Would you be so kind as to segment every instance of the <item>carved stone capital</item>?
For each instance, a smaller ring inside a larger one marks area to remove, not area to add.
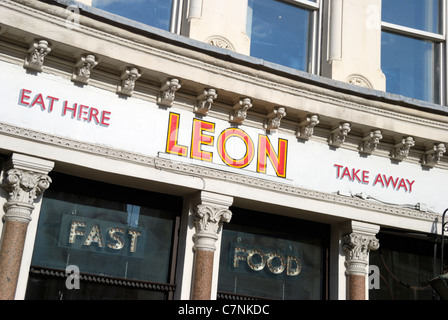
[[[193,111],[198,114],[207,115],[211,108],[214,100],[217,98],[217,93],[215,89],[211,88],[207,89],[205,89],[197,98],[197,102],[195,106]]]
[[[181,87],[180,81],[177,79],[173,78],[173,79],[166,80],[162,85],[160,89],[160,95],[158,101],[159,104],[169,107],[171,107],[175,99],[175,94]]]
[[[133,91],[135,87],[135,83],[137,80],[141,75],[138,69],[134,67],[133,67],[126,69],[122,74],[120,78],[120,83],[117,87],[117,93],[129,96],[132,96]]]
[[[252,107],[252,103],[250,98],[242,98],[238,103],[234,105],[233,109],[229,117],[229,121],[232,123],[238,124],[242,124],[245,119],[246,119],[247,115],[247,111]]]
[[[232,215],[231,211],[228,209],[223,207],[200,204],[196,206],[195,212],[194,223],[196,229],[196,233],[194,236],[195,244],[195,248],[201,250],[216,251],[215,243],[218,239],[218,233],[223,223],[227,223],[230,222]]]
[[[335,147],[339,147],[344,143],[346,138],[348,134],[351,130],[351,124],[349,123],[341,123],[337,128],[333,129],[330,135],[329,139],[329,143],[330,145]]]
[[[319,124],[319,119],[318,115],[308,115],[306,119],[301,122],[300,121],[298,132],[297,130],[296,136],[299,138],[307,140],[313,135],[314,131],[314,127]]]
[[[90,54],[89,54],[82,57],[80,57],[75,65],[75,68],[72,74],[72,81],[78,82],[84,84],[88,84],[88,83],[90,79],[91,71],[98,63],[95,56]]]
[[[363,153],[370,154],[376,149],[381,139],[383,138],[381,130],[372,130],[368,136],[364,137],[359,147],[359,151]]]
[[[430,167],[434,167],[440,160],[443,155],[446,151],[446,145],[443,143],[436,143],[438,144],[434,144],[433,148],[425,152],[422,162],[424,166]]]
[[[51,182],[51,178],[45,174],[17,169],[11,169],[6,172],[2,186],[2,187],[8,194],[8,200],[5,205],[5,220],[9,219],[27,221],[27,222],[31,220],[31,215],[34,205],[35,200],[49,188]]]
[[[343,249],[346,255],[346,259],[345,263],[346,267],[346,273],[350,275],[366,275],[366,268],[369,262],[369,254],[370,250],[377,250],[379,247],[379,241],[375,236],[358,233],[353,232],[353,233],[348,234],[343,237]]]
[[[51,52],[51,48],[47,40],[40,40],[33,43],[28,50],[28,54],[25,59],[24,66],[29,69],[37,71],[42,71],[45,57]]]
[[[265,129],[270,130],[277,130],[280,126],[282,118],[286,116],[286,109],[283,107],[275,107],[273,111],[268,114],[265,123]]]
[[[406,158],[409,154],[410,149],[415,145],[415,142],[413,137],[409,136],[404,138],[403,138],[401,142],[396,145],[392,157],[396,160],[400,161]]]

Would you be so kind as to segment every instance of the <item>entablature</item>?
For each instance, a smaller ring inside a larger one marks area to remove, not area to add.
[[[0,58],[5,61],[23,65],[27,72],[47,72],[69,79],[78,85],[94,86],[123,95],[129,95],[161,104],[161,97],[166,95],[163,105],[168,108],[173,104],[201,115],[225,119],[236,125],[243,124],[272,131],[283,131],[294,132],[300,141],[312,139],[328,144],[329,148],[347,148],[367,156],[373,154],[390,158],[393,162],[410,161],[429,167],[437,166],[448,168],[448,159],[444,156],[448,139],[448,112],[432,112],[406,107],[401,103],[379,98],[379,94],[350,84],[344,84],[311,76],[307,77],[292,70],[288,73],[275,68],[259,67],[249,62],[242,63],[226,57],[222,50],[218,53],[205,45],[194,47],[194,42],[185,40],[184,44],[175,41],[163,42],[160,38],[133,32],[81,15],[77,21],[78,25],[67,27],[67,20],[73,12],[41,2],[8,0],[1,3],[4,19],[0,31]],[[250,105],[235,124],[235,108],[245,100],[250,99]],[[37,58],[31,69],[29,62],[31,57],[38,54],[39,44],[47,47],[44,54]],[[176,80],[176,88],[168,92],[167,82]],[[19,27],[16,22],[26,19],[27,23]]]

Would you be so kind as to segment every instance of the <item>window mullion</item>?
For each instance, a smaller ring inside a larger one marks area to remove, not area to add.
[[[382,21],[381,25],[383,31],[391,31],[397,33],[414,37],[417,37],[422,39],[440,42],[445,40],[445,35],[428,32],[395,24]]]
[[[313,1],[301,0],[283,0],[283,1],[294,5],[298,5],[301,7],[303,7],[309,9],[318,10],[320,6],[320,1],[312,2]]]

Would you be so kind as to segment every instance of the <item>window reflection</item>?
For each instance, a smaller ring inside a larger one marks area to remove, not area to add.
[[[92,0],[92,6],[133,20],[165,30],[169,30],[170,26],[172,5],[173,1],[171,0]]]
[[[440,58],[438,52],[439,44],[433,42],[395,34],[388,32],[382,32],[382,70],[386,76],[386,90],[389,92],[399,94],[416,99],[437,103],[440,103],[439,85],[440,73]]]
[[[251,56],[259,58],[286,66],[305,71],[309,71],[308,62],[309,62],[310,38],[310,24],[312,20],[312,11],[279,1],[267,0],[249,0],[248,17],[248,28],[247,32],[251,39]]]
[[[232,222],[223,228],[221,246],[218,291],[225,295],[245,295],[265,299],[272,299],[291,300],[295,299],[308,300],[315,300],[324,299],[325,273],[324,253],[326,247],[328,230],[325,225],[311,223],[303,221],[276,216],[274,224],[271,216],[261,213],[248,211],[237,208],[232,208]]]
[[[440,14],[441,10],[441,0],[382,0],[382,20],[386,22],[392,23],[407,27],[435,33],[442,33]]]

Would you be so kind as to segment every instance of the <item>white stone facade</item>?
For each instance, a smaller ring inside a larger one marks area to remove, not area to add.
[[[37,1],[1,0],[0,5],[0,64],[2,72],[2,115],[0,119],[0,153],[6,159],[12,155],[21,155],[54,163],[54,171],[120,185],[124,185],[185,197],[179,247],[184,256],[178,266],[176,299],[189,299],[191,290],[195,235],[192,204],[198,192],[224,203],[225,210],[232,205],[331,225],[330,282],[330,299],[346,299],[346,276],[356,269],[346,258],[341,242],[347,234],[357,235],[367,230],[370,240],[380,228],[396,228],[415,232],[440,234],[440,217],[447,205],[445,193],[448,188],[448,161],[444,154],[448,136],[448,113],[435,107],[407,104],[384,94],[385,78],[380,69],[379,0],[348,1],[336,0],[325,5],[322,60],[322,77],[314,77],[301,72],[289,73],[262,67],[251,59],[245,59],[250,41],[244,30],[247,1],[234,0],[230,6],[222,1],[188,1],[183,32],[187,39],[161,34],[151,37],[96,20],[83,14],[77,15],[66,8]],[[24,299],[40,206],[36,205],[29,225],[15,299]],[[212,299],[216,298],[219,265],[220,233],[219,229],[210,231],[212,240],[202,245],[215,248]],[[196,122],[213,127],[203,127],[203,136],[194,138],[193,126]],[[178,137],[171,136],[167,125],[178,119]],[[360,269],[368,267],[368,251],[378,246],[372,245],[365,249]],[[263,154],[261,139],[269,140],[274,150]],[[0,201],[3,205],[8,198],[3,193]],[[242,136],[251,140],[241,145]],[[224,132],[235,139],[225,140]],[[367,274],[358,268],[355,274]],[[207,44],[201,48],[196,41]]]

